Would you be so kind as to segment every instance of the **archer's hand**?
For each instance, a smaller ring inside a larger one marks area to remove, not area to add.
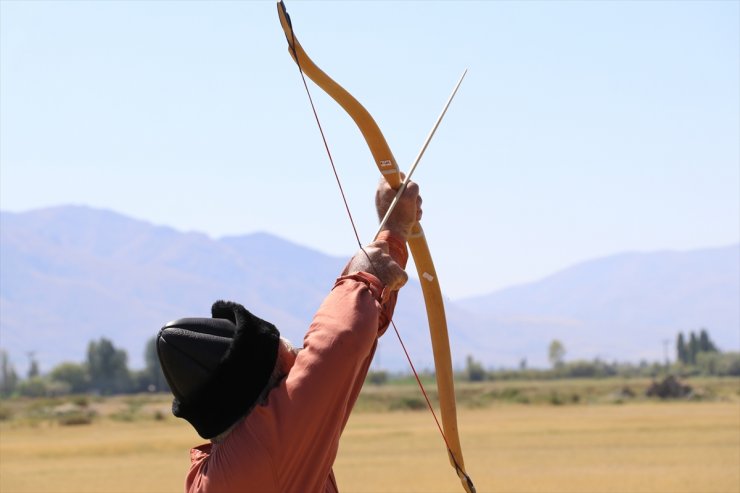
[[[414,181],[409,181],[406,189],[402,195],[383,229],[388,230],[395,235],[397,235],[405,241],[408,237],[414,225],[421,220],[422,214],[422,200],[419,194],[419,187]],[[376,194],[376,208],[380,221],[384,217],[392,201],[396,194],[396,190],[392,189],[384,179],[381,179]]]
[[[366,272],[377,277],[386,288],[392,291],[400,289],[408,281],[408,276],[404,270],[393,260],[389,254],[388,242],[382,241],[375,241],[356,253],[349,262],[342,275],[350,275],[359,272]]]

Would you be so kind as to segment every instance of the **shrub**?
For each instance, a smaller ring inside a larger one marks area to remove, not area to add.
[[[658,397],[662,399],[679,398],[687,397],[692,393],[692,389],[689,385],[685,385],[672,375],[670,375],[660,382],[654,381],[646,391],[646,395],[649,397]]]
[[[487,378],[487,374],[482,364],[474,359],[471,355],[468,355],[466,362],[466,371],[467,379],[472,382],[478,382],[483,381]]]
[[[564,402],[560,395],[556,392],[552,392],[549,397],[549,403],[553,405],[560,405],[564,404]]]
[[[402,397],[404,398],[397,399],[390,403],[390,410],[421,410],[427,407],[425,402],[423,399],[416,397]]]
[[[18,386],[18,391],[22,396],[31,397],[41,397],[49,395],[48,382],[41,377],[36,376],[36,377],[29,378],[20,382]]]
[[[88,407],[90,403],[90,399],[85,395],[79,395],[72,398],[72,403],[80,407],[84,408]]]
[[[57,418],[57,422],[59,425],[66,426],[87,425],[92,423],[94,418],[95,413],[91,411],[87,410],[78,410],[59,415]]]
[[[369,383],[375,385],[382,385],[388,382],[388,373],[385,371],[369,371],[365,380]]]
[[[110,418],[115,421],[128,422],[132,422],[136,420],[138,416],[138,409],[128,408],[116,412],[111,414]]]
[[[493,392],[492,394],[495,399],[499,399],[504,401],[527,404],[530,403],[530,400],[519,387],[508,387],[503,389],[499,392]]]

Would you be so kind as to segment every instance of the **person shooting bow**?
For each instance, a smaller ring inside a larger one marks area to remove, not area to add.
[[[218,301],[212,306],[212,318],[187,318],[168,323],[158,333],[157,348],[161,366],[174,395],[173,414],[188,421],[202,437],[211,441],[190,450],[191,463],[184,488],[189,493],[230,492],[334,492],[339,490],[332,470],[341,435],[364,382],[379,338],[386,330],[391,320],[399,289],[408,281],[404,270],[408,256],[406,241],[414,224],[421,219],[422,212],[418,186],[410,181],[377,239],[351,258],[315,315],[300,349],[294,348],[273,325],[255,316],[238,303]],[[382,179],[376,193],[376,208],[380,218],[384,217],[396,192]]]

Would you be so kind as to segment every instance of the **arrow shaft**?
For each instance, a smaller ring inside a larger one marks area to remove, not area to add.
[[[420,150],[405,177],[391,203],[386,213],[380,223],[374,238],[376,238],[384,228],[390,216],[397,205],[407,186],[416,168],[447,111],[461,84],[467,72],[466,68],[453,90],[436,121],[426,138]]]

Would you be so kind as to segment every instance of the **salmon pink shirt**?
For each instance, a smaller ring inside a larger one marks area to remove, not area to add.
[[[202,445],[190,450],[191,464],[185,487],[187,493],[246,492],[338,492],[332,468],[337,453],[340,437],[361,389],[377,345],[377,341],[389,325],[398,292],[393,293],[386,302],[382,301],[383,286],[375,276],[367,273],[358,273],[340,278],[317,312],[305,337],[303,346],[286,378],[268,394],[267,401],[255,407],[221,442]],[[402,266],[406,265],[407,253],[404,243],[389,240],[392,257]]]

